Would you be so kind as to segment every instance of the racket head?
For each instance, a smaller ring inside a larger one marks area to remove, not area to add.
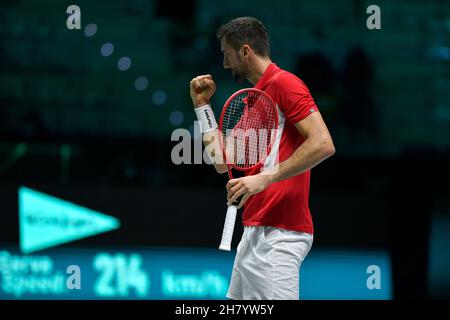
[[[236,92],[228,98],[223,107],[219,123],[219,129],[221,133],[221,145],[223,152],[224,160],[228,167],[243,171],[251,169],[263,163],[269,154],[273,146],[278,128],[278,113],[276,105],[274,101],[268,94],[261,90],[253,88],[245,88]]]

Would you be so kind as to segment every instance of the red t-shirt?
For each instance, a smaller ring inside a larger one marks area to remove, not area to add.
[[[278,134],[271,152],[265,161],[263,170],[273,167],[276,163],[280,163],[288,159],[297,148],[303,143],[304,139],[294,125],[307,117],[318,109],[306,85],[296,76],[280,68],[272,62],[254,88],[262,90],[269,94],[277,105],[279,121]],[[263,191],[250,197],[244,206],[243,217],[243,226],[270,226],[302,232],[313,233],[313,224],[309,207],[310,170],[303,173],[272,184]],[[260,173],[261,167],[246,171],[246,176]]]

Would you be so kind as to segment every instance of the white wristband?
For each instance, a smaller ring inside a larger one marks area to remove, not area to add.
[[[194,109],[200,124],[200,129],[201,133],[204,133],[215,130],[218,126],[214,116],[214,114],[210,106],[211,105],[205,105],[201,107],[198,107]]]

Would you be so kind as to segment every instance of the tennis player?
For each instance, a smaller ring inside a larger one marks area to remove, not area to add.
[[[300,267],[312,246],[314,229],[309,207],[310,169],[335,153],[334,145],[326,125],[306,85],[296,76],[282,69],[272,62],[270,55],[269,37],[265,27],[260,21],[252,17],[239,17],[219,27],[217,34],[224,57],[223,64],[224,68],[230,70],[237,81],[241,82],[246,79],[256,88],[264,91],[272,97],[277,105],[279,121],[278,133],[272,150],[263,165],[251,170],[243,177],[229,180],[227,187],[228,206],[240,197],[239,208],[244,205],[243,216],[244,233],[238,247],[227,297],[231,299],[280,299],[284,300],[299,299],[299,275]],[[222,174],[228,171],[219,146],[219,133],[214,115],[209,104],[216,87],[211,75],[202,75],[193,79],[190,84],[190,92],[203,135],[203,140],[217,171]]]

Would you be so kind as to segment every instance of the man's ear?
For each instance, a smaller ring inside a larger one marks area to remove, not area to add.
[[[252,50],[251,50],[250,46],[245,44],[245,45],[242,46],[240,52],[241,52],[241,56],[242,58],[247,57],[248,57]]]

